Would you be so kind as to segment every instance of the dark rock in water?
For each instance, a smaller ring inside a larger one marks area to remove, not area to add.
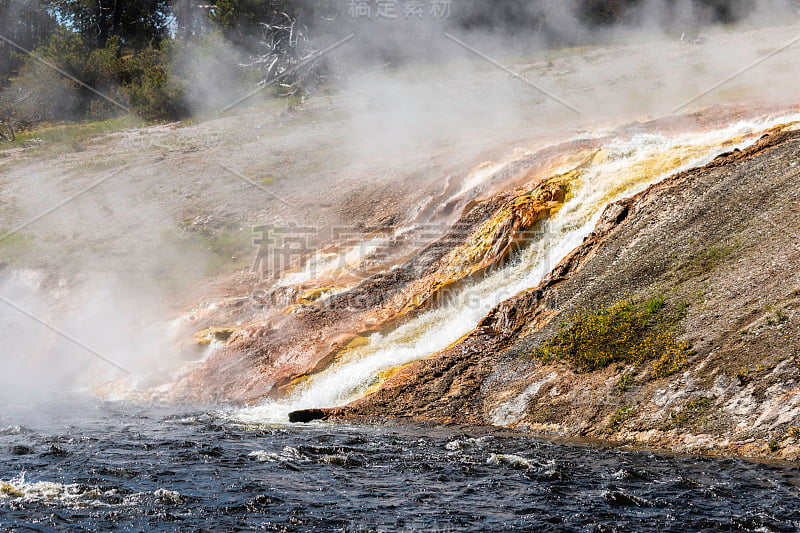
[[[66,457],[70,455],[70,452],[59,446],[51,445],[49,449],[41,455],[44,457],[50,456],[57,457]]]
[[[645,507],[649,505],[649,502],[641,498],[631,495],[624,494],[623,492],[616,490],[610,490],[603,495],[606,502],[613,506],[630,506]]]
[[[34,450],[30,447],[22,445],[16,445],[11,447],[11,455],[29,455],[34,453]]]
[[[289,415],[289,421],[292,423],[305,423],[317,420],[324,420],[327,416],[327,412],[321,409],[308,409],[291,412]]]

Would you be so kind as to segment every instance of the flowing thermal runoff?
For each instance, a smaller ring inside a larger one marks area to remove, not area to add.
[[[591,137],[603,139],[599,145],[573,153],[570,162],[551,172],[555,175],[577,170],[571,193],[563,207],[542,225],[533,241],[507,265],[460,289],[441,306],[424,312],[386,331],[371,334],[365,342],[341,351],[327,367],[300,380],[284,398],[266,401],[256,406],[227,412],[227,416],[246,423],[279,423],[288,421],[288,414],[295,410],[341,406],[364,396],[395,369],[438,353],[470,333],[492,308],[503,301],[537,285],[547,273],[591,233],[605,207],[616,200],[633,195],[673,174],[708,163],[722,152],[741,150],[772,128],[790,129],[800,122],[800,114],[791,114],[739,122],[692,133],[668,133],[656,131],[643,131],[624,137],[605,138],[606,131],[597,131],[590,137],[571,139],[578,142]],[[515,160],[485,163],[467,176],[459,195],[481,186]],[[499,425],[514,422],[525,405],[524,393],[499,409],[493,421]],[[313,272],[315,268],[306,268],[299,274],[290,274],[278,283],[290,283]],[[326,277],[330,272],[329,267],[316,270]],[[517,150],[524,154],[536,150]]]

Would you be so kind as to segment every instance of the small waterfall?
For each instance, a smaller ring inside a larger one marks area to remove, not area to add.
[[[289,412],[299,409],[332,407],[346,404],[365,395],[389,371],[437,353],[469,334],[491,309],[503,301],[537,285],[548,272],[591,233],[604,209],[609,203],[636,194],[650,185],[678,172],[706,164],[721,152],[748,146],[768,128],[800,120],[799,114],[762,121],[743,122],[724,128],[705,132],[671,136],[654,133],[640,133],[624,139],[613,139],[595,153],[572,187],[572,195],[561,210],[542,224],[537,233],[538,238],[522,251],[513,262],[460,290],[441,306],[410,319],[386,334],[372,334],[366,342],[343,353],[327,368],[298,384],[287,399],[237,411],[231,417],[246,423],[287,422]],[[505,418],[514,419],[511,412]]]

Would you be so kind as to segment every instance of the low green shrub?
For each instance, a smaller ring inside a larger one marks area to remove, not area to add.
[[[712,400],[704,395],[700,395],[686,403],[682,410],[671,413],[668,421],[664,429],[674,429],[693,424],[704,424],[705,420],[704,416],[712,406]]]
[[[619,392],[626,392],[630,389],[636,385],[636,381],[634,377],[630,374],[624,374],[620,376],[616,386]]]
[[[666,312],[666,302],[658,297],[638,303],[629,300],[624,300],[603,308],[576,313],[559,326],[557,333],[534,350],[533,356],[542,361],[560,360],[568,363],[579,372],[590,372],[602,369],[614,363],[639,364],[652,361],[652,378],[657,379],[673,374],[684,367],[690,353],[690,344],[676,339],[676,327],[677,317]]]
[[[635,415],[637,409],[636,406],[622,407],[610,416],[608,429],[611,433],[620,430],[626,421]]]

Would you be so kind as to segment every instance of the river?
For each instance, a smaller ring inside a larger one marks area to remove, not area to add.
[[[743,460],[672,456],[593,445],[555,442],[486,428],[359,427],[320,424],[302,425],[242,425],[223,410],[116,403],[66,396],[58,402],[21,407],[5,404],[0,420],[0,529],[11,531],[329,531],[333,532],[424,531],[795,531],[800,527],[800,470],[796,465],[755,463]]]

